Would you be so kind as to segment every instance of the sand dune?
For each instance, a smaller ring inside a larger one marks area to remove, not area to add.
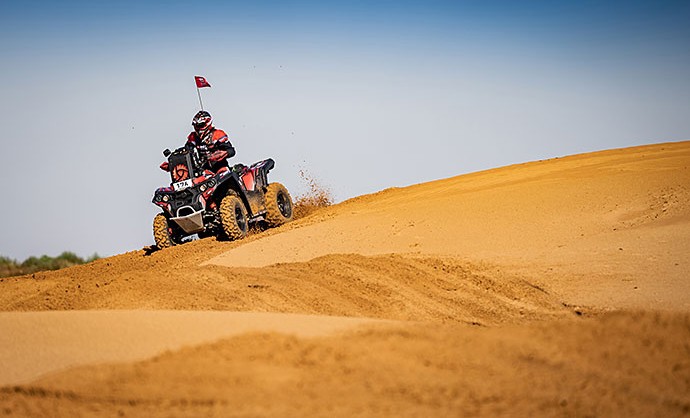
[[[564,320],[526,325],[489,328],[426,323],[372,328],[329,337],[299,338],[281,333],[252,333],[163,354],[142,362],[77,368],[23,385],[0,389],[3,408],[34,416],[339,416],[610,416],[686,416],[688,412],[688,352],[690,319],[669,314],[611,314],[585,321]]]
[[[690,257],[690,181],[688,145],[681,143],[617,150],[512,166],[362,197],[334,207],[312,224],[247,244],[209,260],[209,264],[259,267],[279,262],[306,261],[318,256],[335,253],[429,255],[482,261],[505,266],[526,266],[531,273],[538,266],[549,279],[575,283],[574,290],[599,292],[591,286],[613,286],[618,298],[611,301],[614,306],[657,307],[679,306],[690,309],[690,289],[686,280]],[[652,286],[658,273],[674,284],[672,292],[656,289],[641,298],[631,291]],[[617,272],[613,281],[628,280],[632,286],[618,286],[608,280],[578,283],[608,270]],[[586,295],[587,303],[604,303],[610,301]]]
[[[86,364],[143,360],[165,351],[174,350],[187,346],[203,344],[249,332],[282,332],[301,337],[311,337],[325,335],[368,323],[386,323],[366,319],[328,316],[289,314],[192,311],[136,311],[118,310],[92,311],[50,311],[23,313],[13,312],[0,312],[0,322],[3,332],[0,336],[0,361],[4,365],[0,381],[1,386],[28,382],[40,376]]]
[[[690,408],[690,141],[599,152],[511,166],[362,196],[328,208],[277,229],[255,234],[240,242],[198,241],[162,251],[141,250],[63,270],[0,280],[1,383],[0,406],[2,413],[23,416],[504,416],[685,416]]]

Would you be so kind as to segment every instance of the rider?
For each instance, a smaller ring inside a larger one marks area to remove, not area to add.
[[[200,110],[194,117],[192,121],[192,125],[194,129],[188,136],[185,147],[191,149],[196,147],[199,152],[206,155],[213,172],[217,172],[222,169],[230,167],[226,159],[235,156],[235,150],[224,131],[216,128],[212,124],[212,117],[208,111]],[[161,164],[160,168],[166,171],[169,169],[167,160]]]

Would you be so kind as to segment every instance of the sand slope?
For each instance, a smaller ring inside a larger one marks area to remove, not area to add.
[[[612,314],[589,321],[563,321],[496,328],[474,328],[428,324],[373,328],[340,336],[305,339],[283,334],[269,333],[246,334],[214,343],[166,353],[144,362],[78,368],[24,385],[0,389],[3,407],[37,416],[230,416],[241,417],[266,416],[517,416],[686,416],[690,411],[689,381],[690,363],[688,354],[690,318],[661,314]]]
[[[2,379],[0,413],[16,416],[255,416],[527,416],[685,416],[690,409],[690,141],[599,152],[511,166],[359,197],[278,228],[233,243],[204,240],[162,251],[144,249],[56,272],[0,280],[0,316]]]
[[[573,301],[643,307],[668,307],[669,303],[686,309],[690,308],[690,289],[685,278],[690,266],[690,159],[688,143],[678,143],[616,150],[506,167],[358,198],[335,207],[320,217],[319,222],[248,244],[211,259],[208,263],[229,266],[263,266],[278,262],[306,261],[318,256],[335,253],[380,254],[419,254],[485,261],[506,266],[527,266],[529,273],[541,267],[540,275],[547,274],[549,285],[556,279],[570,291],[594,293],[589,295],[578,294]],[[654,275],[663,275],[665,282],[672,281],[674,291],[668,292],[654,288]],[[616,272],[616,279],[589,281],[591,275],[600,275],[610,270]],[[618,294],[616,302],[594,296],[601,290]],[[630,285],[611,283],[626,279]],[[684,286],[685,292],[678,292],[677,286]]]
[[[154,356],[163,351],[174,350],[187,346],[211,342],[249,332],[282,332],[301,337],[312,337],[337,332],[363,324],[386,322],[355,318],[291,314],[185,311],[135,311],[119,310],[93,311],[50,311],[23,313],[13,312],[0,312],[0,322],[3,326],[3,332],[0,336],[0,363],[4,365],[0,381],[0,385],[5,385],[29,382],[43,375],[87,364],[141,360]]]

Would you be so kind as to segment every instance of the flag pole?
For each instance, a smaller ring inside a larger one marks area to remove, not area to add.
[[[200,103],[201,110],[203,110],[203,104],[202,99],[200,94],[200,90],[198,86],[197,87],[197,91]]]

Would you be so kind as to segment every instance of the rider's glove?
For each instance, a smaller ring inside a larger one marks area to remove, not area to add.
[[[229,156],[228,155],[227,151],[223,150],[218,150],[212,153],[211,153],[209,157],[209,161],[214,162],[218,162],[223,160],[227,158]]]
[[[161,169],[165,171],[169,171],[169,165],[168,161],[164,161],[160,166]]]

